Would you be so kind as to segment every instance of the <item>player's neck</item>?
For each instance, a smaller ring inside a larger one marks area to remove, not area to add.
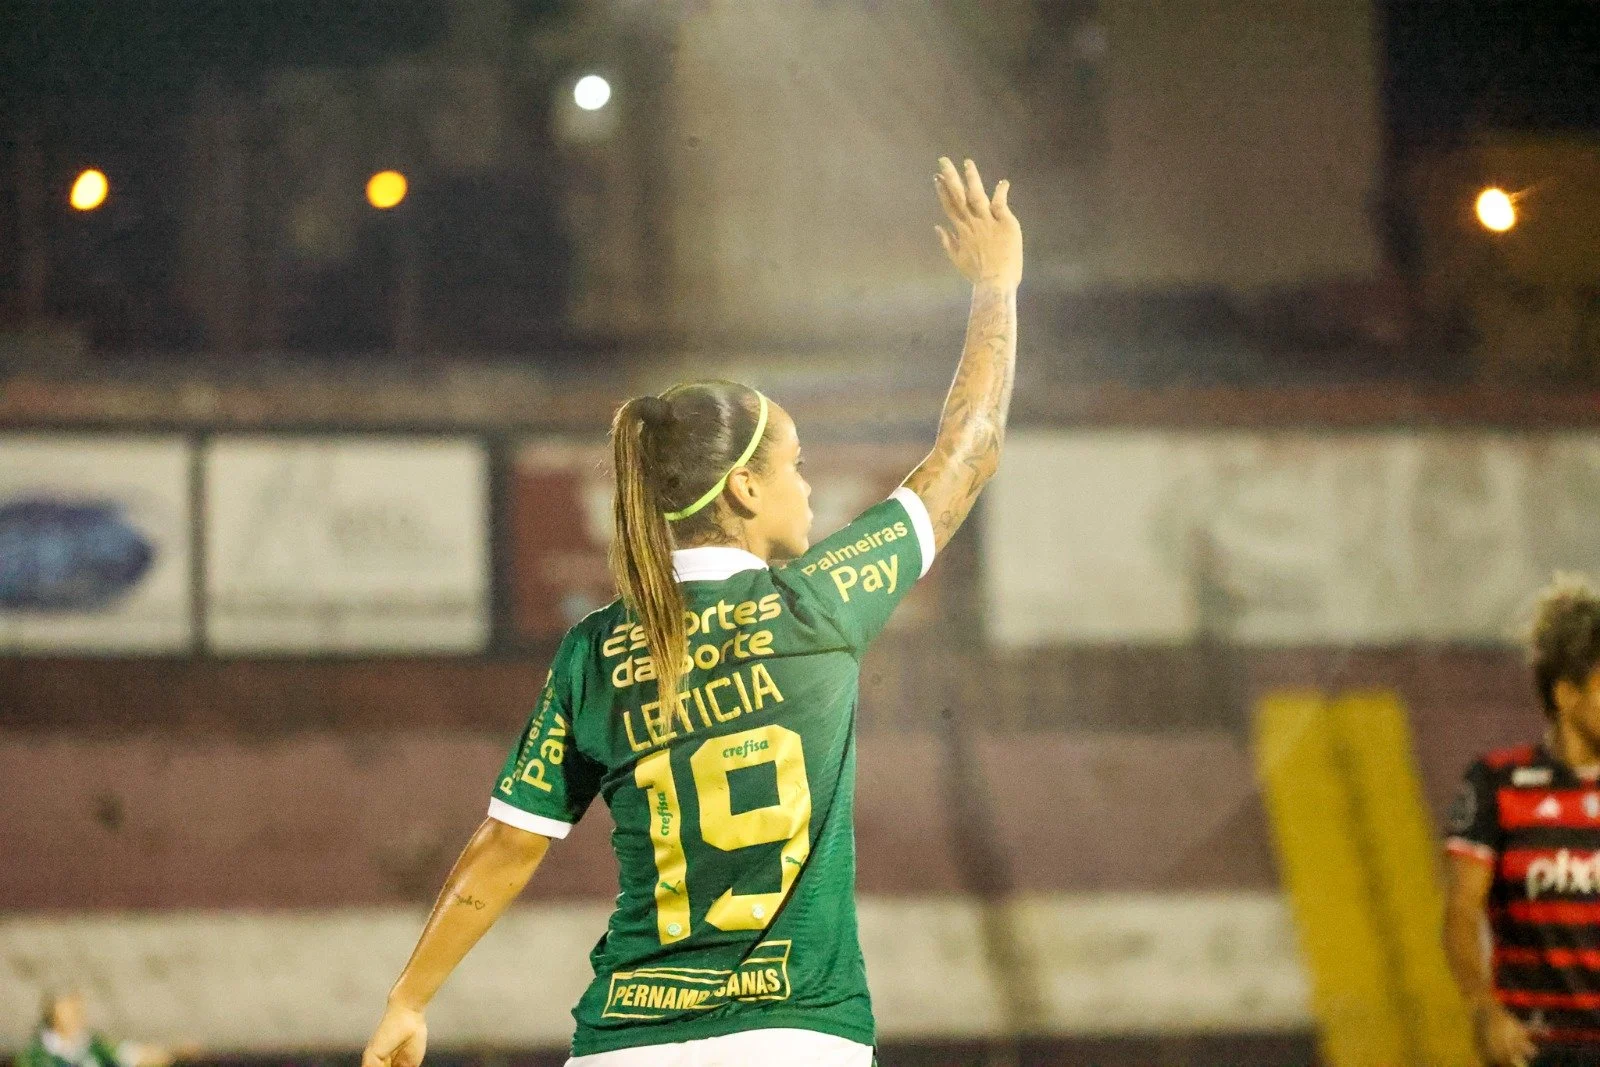
[[[724,531],[722,536],[679,546],[684,549],[709,547],[730,548],[746,551],[766,562],[771,562],[772,545],[764,538],[753,536],[748,529],[742,527],[737,533],[731,534]]]
[[[1550,730],[1549,743],[1552,752],[1558,760],[1577,772],[1592,771],[1600,766],[1600,746],[1566,721],[1557,721]]]

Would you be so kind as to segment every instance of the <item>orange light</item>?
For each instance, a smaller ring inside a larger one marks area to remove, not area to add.
[[[1478,220],[1487,229],[1496,233],[1505,233],[1517,224],[1517,211],[1513,198],[1503,190],[1497,187],[1491,187],[1482,191],[1476,201],[1475,207]]]
[[[391,169],[374,173],[369,179],[366,186],[366,193],[369,204],[375,208],[382,210],[393,208],[403,201],[407,192],[407,181],[403,174]]]
[[[79,174],[72,187],[69,197],[70,205],[77,210],[86,212],[91,211],[101,206],[107,198],[109,189],[107,179],[104,173],[97,169],[87,169]]]

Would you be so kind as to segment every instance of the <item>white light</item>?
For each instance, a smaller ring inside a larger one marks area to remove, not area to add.
[[[597,75],[586,75],[577,82],[574,91],[574,100],[579,107],[588,111],[598,110],[606,105],[611,95],[611,87],[605,79]]]
[[[1513,197],[1501,189],[1491,187],[1483,191],[1476,200],[1476,213],[1481,224],[1492,232],[1503,233],[1513,228],[1517,222],[1517,211]]]

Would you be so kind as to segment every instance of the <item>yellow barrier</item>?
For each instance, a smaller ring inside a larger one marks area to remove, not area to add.
[[[1256,763],[1271,821],[1284,887],[1290,897],[1313,990],[1313,1011],[1319,1023],[1324,1059],[1334,1067],[1451,1067],[1474,1064],[1465,1012],[1446,968],[1440,938],[1442,899],[1437,876],[1438,850],[1413,763],[1408,725],[1398,696],[1388,692],[1351,694],[1329,703],[1319,692],[1270,693],[1256,709]]]

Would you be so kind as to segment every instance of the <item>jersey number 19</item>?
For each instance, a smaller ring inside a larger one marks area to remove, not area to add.
[[[689,758],[700,816],[699,834],[706,845],[728,852],[782,840],[780,890],[771,893],[735,894],[731,886],[713,903],[706,916],[708,923],[724,931],[763,929],[776,912],[808,856],[811,800],[800,735],[782,726],[770,725],[704,741]],[[667,750],[638,761],[635,776],[637,786],[646,791],[658,881],[655,888],[659,938],[664,945],[688,938],[691,926],[688,865],[682,839],[681,810]],[[729,773],[770,762],[776,766],[777,803],[736,813],[732,809]]]

